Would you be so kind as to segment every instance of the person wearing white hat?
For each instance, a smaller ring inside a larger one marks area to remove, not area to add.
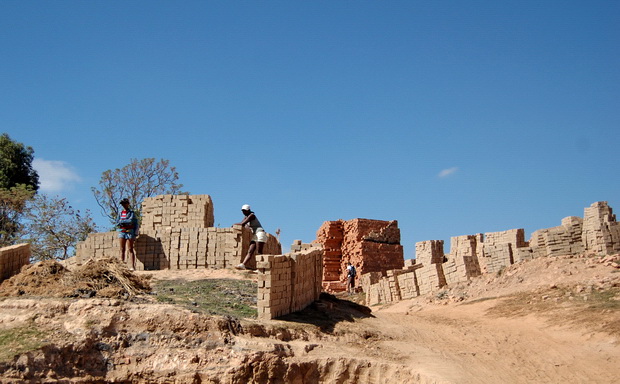
[[[249,226],[252,230],[252,237],[248,251],[242,263],[235,267],[238,269],[247,269],[247,264],[255,254],[262,254],[264,245],[267,240],[267,234],[255,214],[251,209],[250,205],[244,204],[241,209],[245,217],[241,222],[234,224],[236,225]]]

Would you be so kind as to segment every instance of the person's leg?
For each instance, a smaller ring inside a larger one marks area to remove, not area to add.
[[[248,251],[245,258],[242,263],[245,266],[247,266],[247,264],[255,252],[257,247],[256,242],[252,241],[249,246]]]
[[[257,245],[257,254],[263,254],[264,242],[258,242]]]
[[[130,240],[127,240],[128,248],[129,253],[131,257],[132,267],[135,271],[136,266],[135,261],[134,242],[136,240],[132,239],[128,239]]]
[[[121,255],[121,259],[124,263],[125,261],[125,255],[126,243],[126,239],[121,237],[122,238],[119,238],[120,245],[121,251],[120,249]]]

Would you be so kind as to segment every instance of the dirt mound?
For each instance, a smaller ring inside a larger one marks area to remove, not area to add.
[[[321,295],[320,299],[304,310],[269,321],[212,315],[187,301],[211,293],[194,291],[190,282],[224,277],[229,273],[252,279],[257,276],[234,271],[197,271],[173,270],[154,272],[152,278],[155,294],[133,300],[99,298],[67,300],[41,297],[0,298],[0,352],[0,379],[2,383],[192,383],[234,384],[239,383],[410,383],[509,384],[531,383],[616,383],[620,373],[617,362],[620,355],[620,258],[616,255],[609,257],[556,257],[533,260],[508,267],[499,272],[446,288],[427,296],[369,308],[357,303],[364,295]],[[71,292],[82,286],[97,290],[92,280],[107,273],[109,261],[98,266],[93,263],[80,270],[45,269],[43,264],[31,273],[31,281],[73,282]],[[162,281],[188,285],[190,295],[173,285],[174,291],[157,286],[158,274]],[[235,293],[224,294],[221,301],[234,301]],[[189,299],[169,304],[167,296]]]
[[[147,277],[134,274],[115,258],[106,258],[90,261],[72,271],[52,259],[23,267],[21,272],[0,284],[0,296],[6,297],[15,296],[77,297],[127,298],[143,293],[149,292],[151,288]]]

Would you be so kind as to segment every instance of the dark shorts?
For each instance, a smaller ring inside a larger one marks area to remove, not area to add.
[[[133,240],[135,239],[135,235],[134,235],[133,231],[131,232],[119,232],[119,234],[118,236],[120,239]]]

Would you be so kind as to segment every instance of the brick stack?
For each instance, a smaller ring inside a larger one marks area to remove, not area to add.
[[[397,276],[398,283],[400,291],[400,296],[402,300],[410,299],[416,297],[420,295],[420,291],[418,279],[415,271],[423,267],[420,265],[415,265],[408,268],[402,273]]]
[[[179,196],[163,195],[146,199],[142,206],[142,224],[139,237],[135,240],[136,262],[136,269],[142,270],[211,268],[223,268],[239,264],[243,259],[247,252],[251,238],[251,230],[237,225],[231,228],[213,228],[213,209],[211,198],[207,195]],[[120,257],[120,247],[116,231],[104,233],[90,234],[84,242],[79,242],[76,248],[77,256],[71,260],[67,260],[66,264],[79,265],[91,258]],[[263,254],[281,254],[281,246],[275,237],[269,234],[263,250]],[[248,266],[253,268],[255,261],[251,260]],[[126,261],[129,266],[130,259],[127,253]]]
[[[302,309],[318,299],[322,290],[323,262],[323,250],[319,247],[304,250],[300,252],[283,255],[257,255],[258,281],[258,299],[257,303],[259,319],[273,319]]]
[[[430,240],[416,243],[416,258],[417,262],[420,266],[416,273],[420,295],[424,295],[444,286],[447,284],[443,269],[444,256],[443,245],[443,240]]]
[[[529,244],[534,257],[545,257],[565,255],[578,254],[583,252],[584,248],[582,240],[582,234],[583,220],[578,217],[567,217],[562,220],[562,225],[560,226],[535,231],[532,235]]]
[[[611,208],[606,201],[602,201],[591,204],[593,205],[584,209],[583,232],[582,239],[585,250],[592,253],[607,255],[620,252],[620,224],[616,220],[616,216]]]
[[[346,266],[349,261],[356,267],[358,275],[369,272],[378,272],[404,268],[404,263],[403,248],[400,244],[400,231],[397,225],[397,221],[387,221],[364,219],[355,219],[344,222],[344,236],[342,246],[342,256],[341,268],[343,279],[346,278]]]
[[[24,243],[1,248],[0,249],[0,282],[11,277],[12,276],[19,273],[22,267],[30,263],[31,253],[30,243]]]
[[[419,296],[420,294],[419,286],[416,274],[416,270],[423,268],[421,264],[416,264],[401,270],[394,270],[386,271],[385,277],[381,272],[372,272],[362,275],[362,287],[366,297],[366,304],[370,306],[381,303],[386,303],[409,299]]]
[[[357,269],[356,286],[359,282],[359,276],[364,273],[385,271],[395,269],[401,269],[404,265],[403,248],[400,244],[400,232],[397,221],[386,221],[366,219],[354,219],[349,221],[338,220],[324,222],[317,232],[317,238],[314,242],[322,245],[324,250],[324,267],[323,286],[326,291],[344,291],[346,287],[346,267],[350,261]]]
[[[318,243],[303,243],[302,240],[294,240],[292,244],[291,245],[290,252],[292,253],[296,253],[307,250],[313,248],[318,248],[316,247],[322,248],[322,245]]]
[[[323,278],[324,284],[330,284],[330,282],[336,282],[340,285],[342,285],[340,280],[342,272],[341,266],[342,262],[342,244],[344,237],[344,223],[341,219],[337,221],[326,221],[317,231],[315,242],[323,246]]]
[[[156,230],[160,228],[170,227],[177,228],[203,228],[212,227],[214,222],[213,205],[210,195],[160,195],[158,196],[146,198],[142,203],[142,217],[141,230]]]
[[[473,277],[479,276],[481,272],[480,266],[478,260],[477,249],[482,240],[482,234],[476,235],[468,235],[453,237],[451,239],[451,249],[450,253],[447,257],[447,262],[443,264],[443,268],[447,284],[453,284],[459,282],[467,281]]]
[[[494,273],[511,264],[533,258],[566,255],[578,255],[584,252],[608,255],[620,252],[620,226],[607,202],[597,202],[584,210],[584,219],[576,217],[563,218],[561,226],[535,231],[530,241],[526,243],[523,229],[516,229],[500,232],[452,237],[451,242],[451,252],[445,256],[443,250],[443,241],[437,240],[416,243],[416,260],[407,263],[408,270],[389,272],[389,276],[367,274],[360,276],[368,305],[409,298],[434,292],[448,283],[453,284],[481,273]],[[396,285],[390,281],[391,276],[396,278]]]
[[[515,262],[514,254],[516,253],[516,249],[520,247],[527,247],[529,244],[524,241],[524,229],[513,229],[505,231],[485,233],[482,245],[482,253],[479,253],[478,260],[480,265],[481,271],[488,273],[497,272],[503,268],[512,264]]]

